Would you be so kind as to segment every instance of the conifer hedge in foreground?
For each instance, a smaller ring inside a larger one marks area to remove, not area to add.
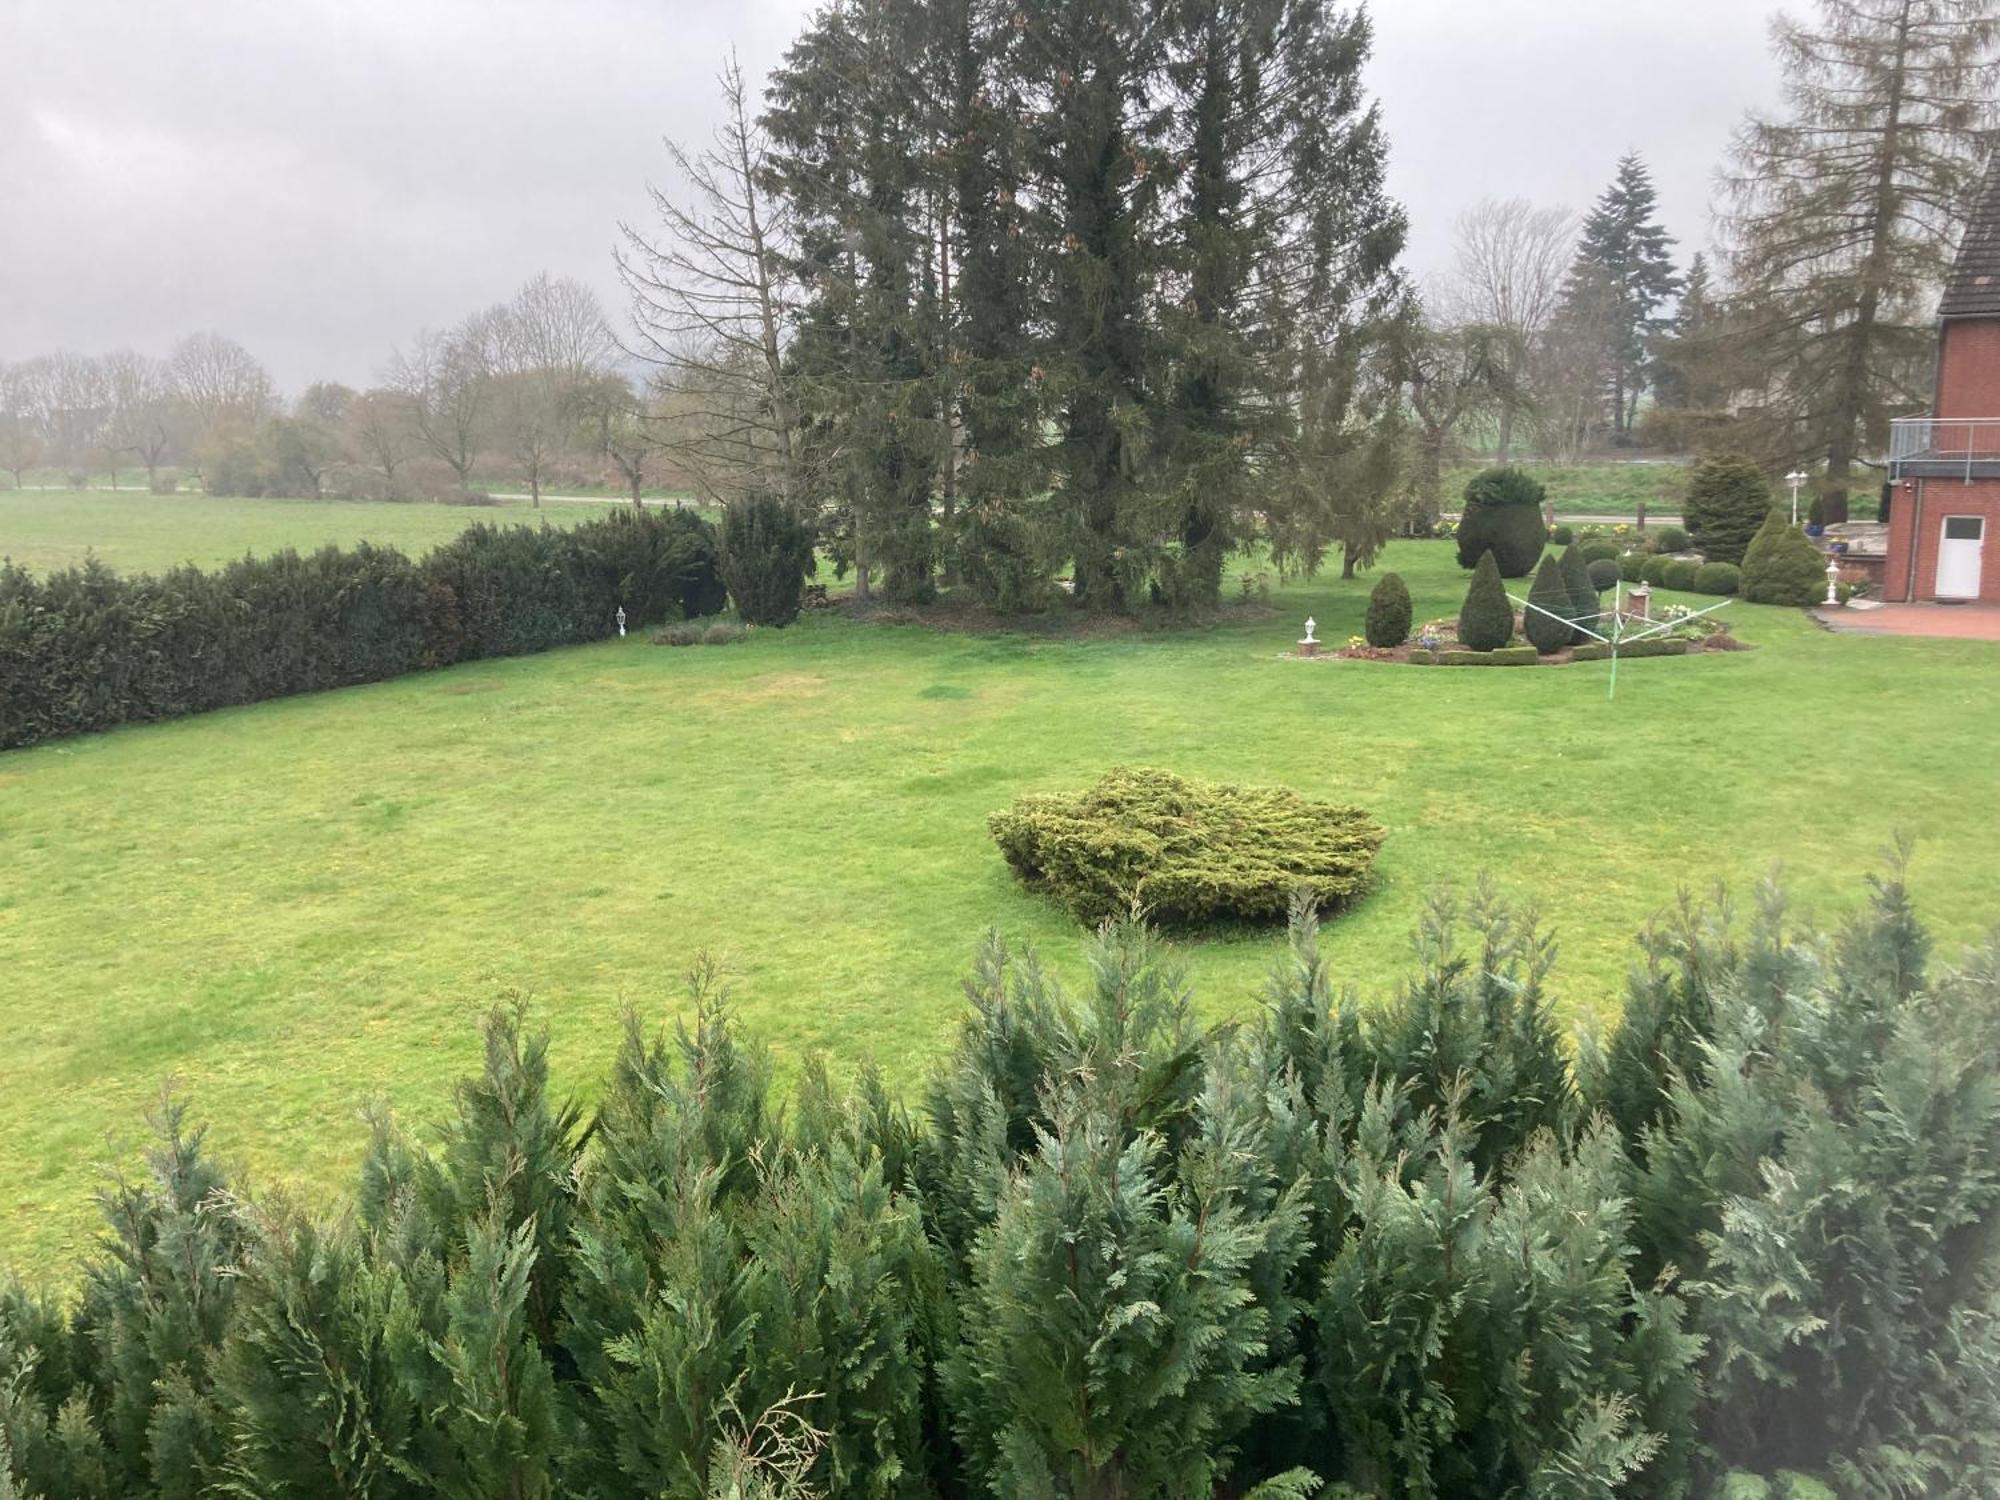
[[[657,1034],[633,1019],[595,1112],[562,1101],[542,1039],[513,1007],[488,1019],[484,1066],[431,1131],[378,1117],[354,1195],[336,1215],[232,1192],[179,1103],[166,1107],[144,1177],[107,1188],[103,1242],[62,1299],[0,1286],[0,1496],[936,1496],[1209,1497],[1990,1496],[2000,1457],[2000,948],[1939,965],[1894,873],[1844,929],[1815,931],[1766,888],[1750,920],[1688,902],[1644,936],[1616,1030],[1569,1053],[1549,1013],[1549,938],[1489,889],[1430,905],[1401,991],[1367,1008],[1339,991],[1303,912],[1251,1015],[1204,1030],[1171,955],[1143,927],[1108,925],[1090,950],[1091,986],[1075,997],[989,937],[968,980],[969,1015],[913,1110],[866,1069],[844,1091],[812,1064],[781,1108],[768,1055],[735,1034],[710,970],[695,975],[689,1026]]]
[[[476,525],[419,561],[372,545],[246,558],[213,572],[186,566],[158,575],[121,575],[94,560],[40,579],[13,564],[0,564],[0,750],[137,721],[160,720],[287,695],[375,681],[466,660],[531,653],[612,635],[622,605],[630,627],[720,612],[727,599],[717,571],[715,530],[692,511],[618,512],[566,529]]]

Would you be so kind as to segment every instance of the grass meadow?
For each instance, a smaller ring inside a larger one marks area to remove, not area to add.
[[[539,513],[526,501],[471,507],[423,502],[408,503],[212,497],[196,494],[154,495],[143,490],[48,491],[0,489],[0,555],[39,573],[81,563],[92,554],[118,570],[158,572],[186,562],[212,569],[249,553],[265,554],[289,547],[304,552],[330,544],[349,545],[364,540],[419,555],[456,536],[475,522],[572,524],[601,515],[618,504],[549,503]]]
[[[1798,612],[1731,605],[1748,652],[1626,662],[1608,703],[1606,664],[1493,671],[1282,659],[1308,612],[1333,643],[1358,630],[1370,578],[1283,588],[1267,616],[1196,630],[1073,637],[956,634],[821,615],[733,646],[667,649],[639,637],[132,729],[0,755],[0,1063],[0,1259],[50,1269],[88,1235],[100,1163],[130,1158],[146,1104],[173,1077],[255,1184],[313,1192],[344,1179],[365,1140],[359,1113],[372,1099],[430,1114],[477,1056],[476,1016],[510,995],[530,996],[567,1084],[590,1086],[611,1054],[624,1006],[656,1021],[683,1012],[682,972],[705,949],[724,962],[740,1017],[790,1065],[815,1048],[848,1065],[868,1054],[905,1090],[917,1086],[962,1011],[957,982],[988,925],[1075,979],[1081,935],[1056,908],[1015,885],[984,831],[985,816],[1021,792],[1074,787],[1116,762],[1161,764],[1191,775],[1276,782],[1366,806],[1389,828],[1373,894],[1326,929],[1336,968],[1368,998],[1393,991],[1426,893],[1485,872],[1539,907],[1561,941],[1555,993],[1572,1023],[1614,1013],[1634,933],[1682,887],[1731,882],[1740,899],[1780,859],[1803,901],[1845,908],[1898,829],[1919,838],[1912,880],[1927,914],[1951,940],[1975,937],[2000,878],[1990,814],[2000,719],[2000,654],[1991,645],[1830,636]],[[1184,948],[1203,1014],[1217,1019],[1252,1005],[1277,939],[1254,933]],[[1465,586],[1447,543],[1398,543],[1384,560],[1410,581],[1421,619],[1454,612]],[[106,557],[167,544],[106,541]],[[259,544],[247,528],[209,549]]]

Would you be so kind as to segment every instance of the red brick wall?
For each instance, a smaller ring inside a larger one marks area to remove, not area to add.
[[[2000,318],[1949,322],[1944,325],[1935,414],[1941,418],[2000,418]]]
[[[1918,481],[1914,489],[1899,484],[1892,502],[1891,527],[1884,595],[1890,601],[1934,599],[1938,550],[1944,517],[1951,515],[1981,515],[1985,520],[1980,589],[1981,601],[2000,603],[2000,480],[1977,480],[1969,484],[1954,480]],[[1907,591],[1913,526],[1915,530],[1916,584],[1913,595]]]

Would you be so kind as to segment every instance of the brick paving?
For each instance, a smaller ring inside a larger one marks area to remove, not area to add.
[[[1925,603],[1891,603],[1872,610],[1821,607],[1811,611],[1816,619],[1835,631],[1846,633],[2000,641],[2000,605],[1979,603],[1956,605]]]

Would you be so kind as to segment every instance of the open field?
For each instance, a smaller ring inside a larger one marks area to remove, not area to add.
[[[264,554],[291,547],[301,551],[366,541],[420,555],[478,522],[571,524],[606,513],[617,503],[550,505],[538,512],[525,502],[473,507],[427,503],[253,499],[191,495],[157,496],[142,490],[42,491],[0,491],[0,555],[40,572],[80,563],[91,553],[121,571],[157,571],[186,562],[212,568],[249,553]]]
[[[1567,466],[1525,461],[1519,464],[1545,485],[1560,517],[1582,515],[1632,516],[1643,499],[1650,520],[1678,515],[1682,506],[1687,460],[1678,458],[1594,460]],[[1466,483],[1491,459],[1448,466],[1443,475],[1445,509],[1456,510]],[[1877,504],[1870,482],[1861,481],[1851,497],[1850,514],[1856,520],[1875,516]],[[1789,491],[1777,486],[1773,493],[1774,503],[1789,505]]]
[[[1562,939],[1556,991],[1572,1021],[1615,1008],[1633,933],[1683,885],[1750,884],[1782,857],[1804,898],[1844,907],[1895,829],[1920,837],[1913,883],[1927,915],[1954,941],[1991,918],[2000,865],[1989,814],[2000,713],[2000,653],[1991,644],[1832,637],[1796,612],[1731,606],[1754,652],[1625,663],[1609,704],[1604,665],[1485,671],[1280,659],[1309,611],[1334,643],[1358,629],[1369,580],[1289,587],[1268,619],[1201,631],[1075,639],[956,635],[822,617],[727,648],[663,649],[636,638],[76,740],[0,757],[0,1177],[0,1259],[47,1267],[89,1231],[89,1195],[111,1131],[129,1147],[143,1106],[171,1073],[258,1183],[338,1181],[364,1140],[356,1112],[373,1096],[431,1110],[476,1054],[475,1016],[511,990],[534,996],[568,1081],[597,1077],[625,1003],[657,1016],[680,1006],[679,972],[701,948],[726,959],[743,1018],[788,1061],[818,1047],[847,1062],[871,1052],[899,1086],[916,1084],[961,1011],[956,982],[988,923],[1075,973],[1077,934],[1059,911],[1017,888],[983,831],[985,815],[1022,791],[1072,787],[1120,760],[1291,786],[1367,806],[1389,827],[1375,894],[1327,929],[1341,974],[1378,995],[1405,971],[1408,935],[1428,889],[1490,870],[1512,891],[1535,896]],[[1250,1004],[1274,945],[1262,935],[1194,945],[1187,956],[1207,1014]],[[1411,581],[1421,619],[1454,611],[1464,588],[1447,543],[1400,543],[1386,559]]]

